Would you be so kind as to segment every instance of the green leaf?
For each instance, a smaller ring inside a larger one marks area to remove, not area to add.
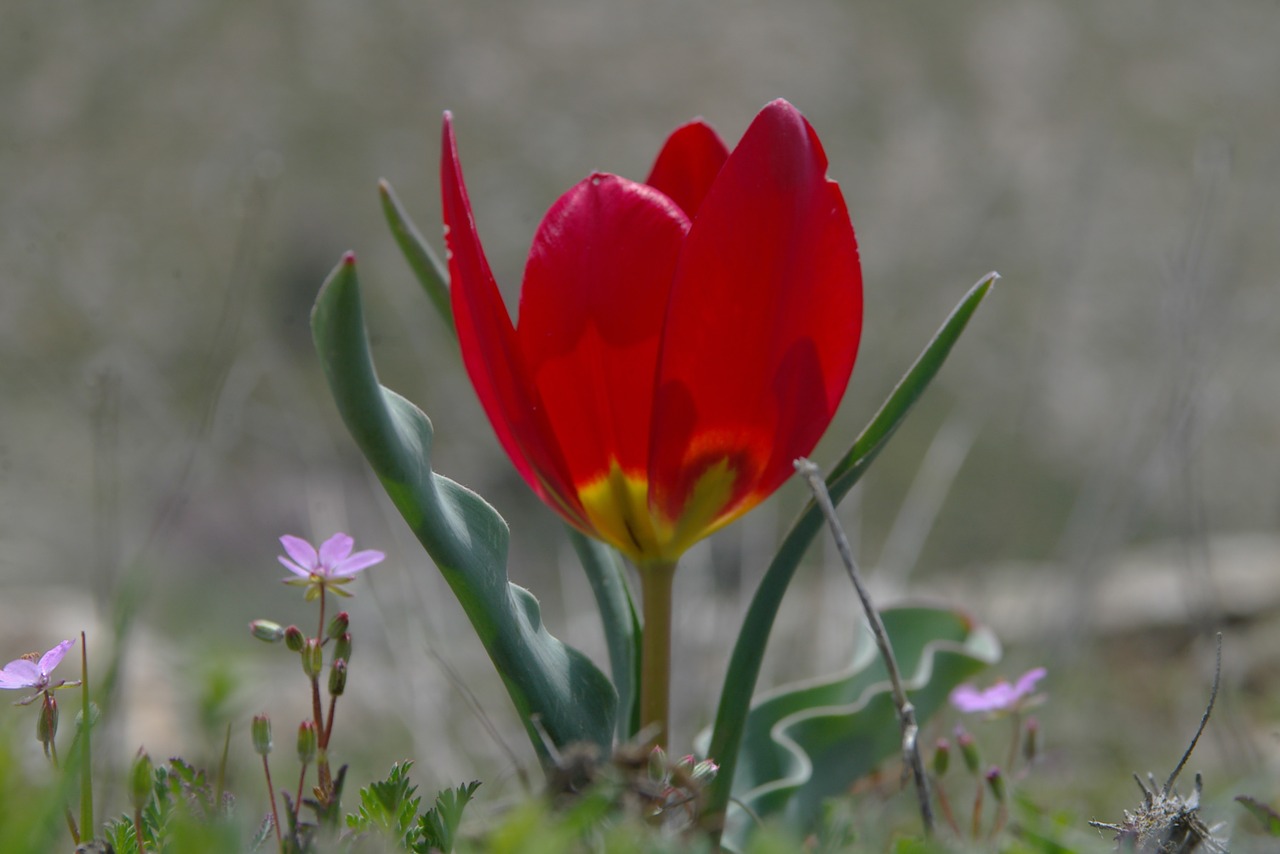
[[[623,564],[615,550],[566,527],[571,541],[583,565],[603,619],[614,685],[619,695],[616,733],[620,739],[627,739],[639,729],[639,649],[640,623],[626,583]],[[412,221],[389,183],[384,179],[378,183],[383,210],[394,237],[415,275],[451,333],[456,333],[450,300],[448,272]]]
[[[909,838],[895,840],[892,850],[892,854],[943,854],[947,849],[943,846],[929,840]]]
[[[640,728],[639,699],[641,624],[626,580],[624,563],[616,550],[567,526],[567,533],[588,578],[600,612],[609,656],[613,683],[618,693],[617,737],[624,742],[632,737]]]
[[[414,850],[423,854],[436,851],[448,854],[452,852],[457,831],[460,826],[463,812],[481,783],[477,780],[455,788],[442,790],[437,796],[434,807],[421,817],[418,827],[422,842],[414,846]]]
[[[384,213],[394,238],[413,272],[442,319],[451,332],[455,331],[449,292],[449,278],[447,270],[410,218],[389,183],[384,179],[379,182],[379,192]]]
[[[1240,795],[1234,798],[1250,813],[1261,822],[1266,833],[1273,837],[1280,837],[1280,813],[1261,801],[1250,796]]]
[[[864,621],[862,635],[846,670],[834,676],[782,686],[759,697],[748,715],[733,785],[735,799],[763,819],[784,814],[796,827],[809,827],[819,815],[824,800],[845,790],[883,761],[901,753],[901,732],[884,662]],[[881,614],[918,720],[922,723],[944,705],[952,689],[999,659],[1000,647],[994,635],[958,611],[920,607],[885,609]],[[727,833],[732,841],[739,841],[747,828],[745,813],[731,808]]]
[[[721,763],[721,771],[707,791],[706,815],[713,817],[723,814],[728,804],[747,713],[755,689],[764,652],[780,603],[805,551],[825,523],[820,510],[811,499],[792,526],[755,593],[733,651],[722,691],[707,755]],[[886,444],[942,366],[965,327],[998,276],[991,272],[972,287],[954,310],[826,480],[833,503],[839,503]]]
[[[359,790],[360,803],[357,814],[348,814],[346,818],[347,827],[358,833],[378,830],[391,833],[403,844],[414,824],[421,799],[413,797],[417,788],[409,782],[408,772],[412,766],[412,761],[394,764],[385,780],[372,782]]]
[[[102,838],[116,854],[136,854],[138,847],[133,821],[127,816],[122,815],[120,818],[107,821],[103,826]]]
[[[547,762],[548,756],[541,732],[558,747],[581,741],[594,742],[607,752],[612,744],[617,694],[609,680],[581,653],[550,635],[543,625],[537,600],[527,591],[509,582],[506,569],[508,525],[479,495],[431,470],[432,429],[429,419],[411,403],[378,383],[365,331],[354,257],[348,254],[324,283],[312,313],[313,338],[327,379],[344,422],[392,500],[439,569],[462,606],[506,686],[537,753]]]

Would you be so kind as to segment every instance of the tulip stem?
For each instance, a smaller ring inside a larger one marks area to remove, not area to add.
[[[650,744],[665,747],[669,740],[669,703],[672,597],[673,581],[676,562],[653,563],[640,567],[643,623],[640,696],[641,730],[649,733]]]

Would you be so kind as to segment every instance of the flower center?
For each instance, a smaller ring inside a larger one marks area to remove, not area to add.
[[[619,550],[639,566],[657,562],[672,562],[696,542],[730,521],[740,514],[730,512],[737,472],[727,459],[721,459],[703,469],[688,491],[686,499],[675,518],[668,518],[650,504],[648,481],[644,475],[625,473],[616,462],[611,463],[608,473],[579,488],[579,498],[595,533]]]

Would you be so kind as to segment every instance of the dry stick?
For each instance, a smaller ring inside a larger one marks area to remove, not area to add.
[[[797,471],[807,482],[830,527],[839,552],[859,597],[890,679],[893,697],[902,733],[902,752],[904,762],[910,767],[915,781],[918,804],[926,837],[934,834],[934,820],[923,762],[917,743],[918,729],[914,708],[906,694],[897,662],[890,641],[879,613],[874,607],[868,591],[862,580],[847,539],[841,527],[819,468],[808,459],[801,457],[793,463]]]
[[[1162,791],[1165,796],[1169,795],[1173,785],[1186,764],[1206,726],[1215,704],[1220,685],[1222,654],[1222,632],[1217,632],[1216,637],[1216,655],[1214,677],[1209,700],[1197,730],[1189,745],[1175,768],[1169,776]]]

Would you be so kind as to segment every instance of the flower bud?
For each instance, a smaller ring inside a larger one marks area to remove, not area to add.
[[[326,628],[326,636],[331,639],[338,639],[348,631],[349,623],[349,612],[341,611],[331,619]]]
[[[51,693],[45,693],[42,701],[40,713],[37,719],[36,733],[38,742],[47,747],[54,739],[57,732],[59,715],[57,702]]]
[[[339,658],[334,661],[330,670],[328,685],[329,694],[334,697],[340,696],[344,693],[347,679],[347,662],[343,659]]]
[[[349,632],[345,632],[336,638],[335,646],[333,655],[334,659],[342,659],[348,662],[350,661],[352,650],[352,636]]]
[[[666,778],[668,773],[666,751],[659,745],[654,745],[649,755],[649,773],[652,778],[658,780],[662,780]]]
[[[705,759],[696,763],[693,768],[691,775],[692,780],[697,783],[705,785],[710,783],[715,777],[719,771],[719,766],[713,759]]]
[[[1039,725],[1037,717],[1028,717],[1024,725],[1023,742],[1023,754],[1027,763],[1033,763],[1038,756],[1039,740]]]
[[[292,651],[299,652],[303,649],[306,639],[301,630],[295,625],[291,625],[284,630],[284,641],[287,648]]]
[[[129,796],[131,805],[137,810],[143,809],[150,799],[153,785],[153,763],[143,747],[139,749],[129,773]]]
[[[997,802],[1004,803],[1006,796],[1006,789],[1004,777],[1000,769],[996,766],[992,766],[984,775],[990,789]]]
[[[277,623],[267,620],[254,620],[249,623],[249,627],[252,635],[256,638],[265,642],[271,643],[275,643],[284,639],[286,630]]]
[[[974,737],[965,730],[957,728],[956,737],[956,743],[959,748],[966,767],[970,773],[976,775],[980,774],[981,762],[981,756]]]
[[[255,715],[252,720],[251,731],[253,745],[255,752],[265,757],[272,751],[271,721],[266,714]]]
[[[323,651],[319,641],[313,638],[308,638],[301,652],[301,660],[304,673],[310,678],[316,677],[323,671]]]
[[[299,762],[304,765],[310,764],[316,758],[318,746],[318,739],[315,725],[313,721],[304,721],[299,725],[297,739],[297,751]]]
[[[950,753],[950,744],[948,740],[944,738],[939,738],[936,743],[933,761],[933,773],[940,778],[944,776],[949,767]]]

